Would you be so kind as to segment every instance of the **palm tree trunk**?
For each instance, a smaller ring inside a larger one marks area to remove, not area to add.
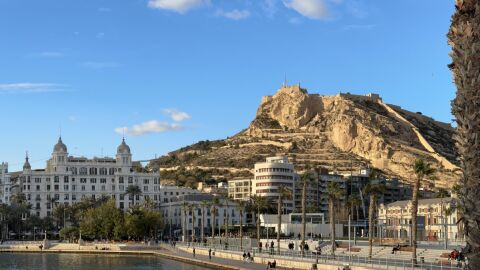
[[[305,246],[306,222],[306,189],[307,183],[305,179],[304,181],[302,191],[302,200],[301,204],[302,210],[302,219],[301,238],[301,254],[303,258],[305,254],[304,248]]]
[[[195,212],[196,208],[194,205],[192,208],[192,241],[193,241],[196,235],[195,224]]]
[[[331,234],[330,232],[331,244],[331,254],[334,255],[335,255],[336,244],[335,243],[335,221],[334,202],[332,199],[329,199],[329,208],[330,224],[330,228]]]
[[[257,237],[257,245],[259,248],[260,238],[260,207],[258,206],[257,205],[256,221]]]
[[[411,236],[412,242],[411,240],[412,252],[412,262],[415,263],[417,262],[417,256],[416,252],[417,246],[417,223],[418,201],[418,197],[420,182],[421,178],[419,176],[414,183],[412,198],[412,206],[411,213],[412,211],[411,220]]]
[[[369,259],[373,258],[372,257],[373,241],[373,231],[374,226],[373,221],[374,207],[375,201],[375,197],[372,193],[370,196],[369,209],[369,229],[368,233],[369,239]]]
[[[282,219],[282,207],[283,201],[281,195],[280,195],[278,199],[277,212],[278,210],[277,215],[278,220],[277,227],[277,250],[280,255],[280,234]]]
[[[205,209],[202,205],[201,210],[201,240],[203,244],[205,236],[204,233],[204,217],[205,219],[204,210]]]
[[[186,242],[187,238],[186,232],[187,230],[187,212],[186,208],[184,208],[184,212],[183,225],[184,225],[183,228],[183,233],[182,231],[183,237],[183,242]]]
[[[242,251],[243,247],[243,228],[242,230],[243,224],[243,210],[240,210],[240,226],[239,230],[240,238],[240,248]]]
[[[480,54],[479,47],[480,40],[479,31],[480,6],[477,0],[456,0],[456,11],[452,17],[450,30],[448,34],[448,39],[453,49],[451,55],[453,62],[449,67],[452,71],[457,88],[456,97],[452,104],[452,111],[456,118],[457,127],[455,139],[460,159],[460,164],[463,174],[460,179],[460,205],[462,209],[462,218],[467,245],[464,250],[469,262],[469,269],[474,269],[480,265],[480,226],[478,225],[480,204],[478,197],[480,190],[479,180],[480,176],[480,160],[479,154],[480,122],[479,108],[480,100],[480,81],[478,77],[480,68],[478,59]]]
[[[216,208],[214,205],[212,208],[212,214],[211,223],[212,221],[211,225],[212,235],[212,240],[216,239],[215,238],[215,231],[216,215]]]

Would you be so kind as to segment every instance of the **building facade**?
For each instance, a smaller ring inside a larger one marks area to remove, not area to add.
[[[161,187],[160,185],[161,195],[161,204],[168,203],[179,196],[194,194],[199,194],[200,192],[198,190],[186,187],[173,186],[169,185],[162,185]]]
[[[462,226],[458,224],[459,216],[456,206],[457,202],[452,198],[436,198],[432,199],[423,199],[418,201],[417,226],[417,240],[431,241],[443,240],[446,234],[450,240],[459,240],[463,239]],[[381,204],[378,209],[378,226],[377,230],[381,231],[383,237],[405,239],[409,239],[411,234],[411,213],[412,207],[411,200],[399,201],[385,205]]]
[[[225,199],[219,196],[219,205],[216,206],[217,211],[215,217],[212,214],[212,210],[211,205],[206,205],[207,202],[212,202],[216,196],[211,194],[203,193],[184,195],[171,198],[171,202],[160,204],[160,211],[164,219],[166,225],[165,234],[171,237],[182,237],[183,229],[184,225],[187,239],[191,239],[192,236],[198,240],[200,238],[202,223],[202,207],[204,211],[204,235],[211,236],[211,232],[212,224],[215,223],[215,235],[224,235],[227,223],[231,232],[232,228],[240,225],[240,211],[237,203]],[[247,225],[247,220],[245,211],[244,210],[242,221],[244,225]]]
[[[278,156],[276,157],[267,157],[266,162],[256,163],[254,169],[254,178],[252,182],[252,194],[254,195],[266,197],[272,200],[277,200],[279,195],[278,189],[281,185],[291,191],[291,199],[284,200],[284,212],[289,213],[293,212],[295,208],[296,184],[298,177],[293,164],[289,162],[287,156]]]
[[[7,203],[9,202],[12,189],[11,184],[12,186],[11,179],[8,169],[8,163],[4,162],[3,161],[0,165],[0,204],[3,203]]]
[[[159,174],[153,173],[138,172],[132,164],[132,155],[129,147],[123,139],[117,150],[116,158],[105,157],[89,159],[82,157],[73,157],[68,155],[67,147],[60,137],[53,149],[52,156],[47,162],[46,169],[32,170],[27,155],[20,178],[20,191],[24,193],[28,202],[32,205],[31,214],[43,217],[51,215],[55,205],[62,204],[68,205],[78,202],[83,198],[91,198],[98,199],[105,195],[114,199],[118,208],[125,210],[132,206],[134,200],[137,205],[148,199],[158,203],[161,199]],[[128,186],[137,185],[142,192],[134,198],[125,194]]]
[[[236,179],[228,180],[228,197],[234,200],[249,200],[252,194],[252,180],[254,180],[250,178],[244,179],[246,178],[234,178]]]

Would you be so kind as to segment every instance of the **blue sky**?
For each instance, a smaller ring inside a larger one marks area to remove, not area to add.
[[[380,93],[384,100],[447,122],[451,121],[450,102],[456,92],[447,65],[450,61],[446,35],[455,1],[421,0],[386,1],[382,0],[101,0],[94,1],[53,0],[0,0],[0,107],[2,130],[0,145],[0,161],[8,161],[12,170],[19,169],[23,163],[25,151],[29,151],[33,167],[42,169],[60,132],[71,154],[89,156],[114,155],[124,130],[135,159],[148,159],[200,140],[224,138],[233,135],[248,125],[253,118],[262,96],[274,94],[286,75],[290,84],[299,82],[312,93],[334,94],[340,91],[362,94],[372,92]]]

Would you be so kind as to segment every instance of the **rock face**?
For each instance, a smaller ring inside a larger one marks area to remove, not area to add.
[[[188,160],[188,165],[208,167],[212,163],[218,166],[249,170],[253,167],[253,163],[275,152],[279,154],[288,154],[295,163],[297,170],[319,166],[340,172],[351,172],[367,166],[373,166],[392,176],[396,176],[405,181],[413,180],[412,166],[415,159],[422,158],[432,163],[437,169],[437,180],[431,180],[430,187],[448,187],[455,183],[458,176],[453,172],[456,168],[456,153],[452,138],[454,130],[450,125],[438,122],[419,113],[412,113],[393,105],[385,104],[377,94],[370,94],[365,96],[340,93],[335,96],[324,96],[309,93],[298,85],[292,86],[283,85],[274,96],[263,97],[255,118],[248,128],[233,137],[217,143],[218,147],[213,147],[197,152],[196,158]],[[194,145],[181,150],[170,154],[180,157],[193,148]],[[158,163],[159,167],[169,167],[167,159],[161,158]]]

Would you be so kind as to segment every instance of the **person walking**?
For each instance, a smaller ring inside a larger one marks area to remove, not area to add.
[[[196,252],[195,248],[193,248],[193,257],[195,257],[195,254]]]
[[[208,252],[209,258],[210,261],[212,257],[211,256],[212,252],[211,247]]]

